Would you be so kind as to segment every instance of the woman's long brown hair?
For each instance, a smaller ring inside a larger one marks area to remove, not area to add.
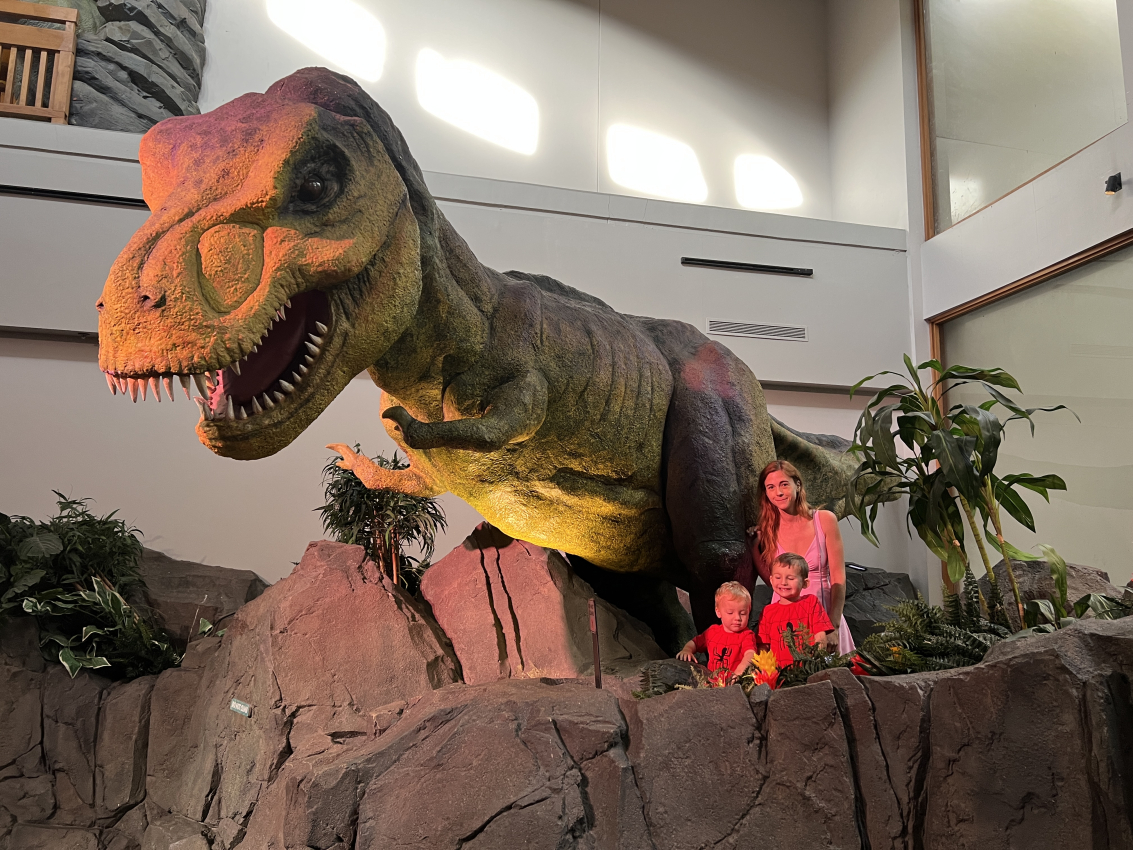
[[[759,516],[755,555],[758,563],[768,571],[777,554],[780,519],[780,512],[768,499],[765,485],[767,477],[774,472],[781,472],[795,483],[797,490],[794,502],[788,507],[788,513],[804,516],[808,520],[813,518],[814,511],[807,502],[805,486],[796,467],[788,461],[776,460],[768,464],[761,472],[758,482],[760,512]]]

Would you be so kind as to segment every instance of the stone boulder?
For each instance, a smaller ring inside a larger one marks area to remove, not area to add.
[[[867,567],[862,570],[847,566],[846,573],[847,582],[846,599],[843,614],[856,645],[860,645],[867,636],[881,631],[881,624],[893,620],[896,616],[891,609],[902,601],[916,599],[918,593],[906,573],[895,573],[876,568]]]
[[[149,607],[182,648],[198,631],[200,617],[213,623],[236,612],[240,607],[258,597],[269,585],[253,571],[233,569],[174,559],[160,552],[144,548],[138,569],[145,584],[144,593],[136,601]]]
[[[592,588],[576,575],[560,553],[513,539],[484,522],[458,547],[424,573],[420,591],[441,628],[452,642],[467,685],[509,678],[542,676],[564,678],[593,675],[593,643],[589,627],[588,600],[596,596]],[[666,657],[646,625],[601,599],[596,599],[600,653],[604,672],[626,675],[635,673],[645,661]]]
[[[346,741],[376,738],[399,707],[439,687],[459,681],[458,665],[428,615],[369,561],[361,547],[323,541],[311,544],[295,571],[236,612],[222,641],[215,641],[193,657],[191,666],[166,671],[158,677],[152,696],[146,790],[148,803],[221,837],[222,848],[238,842],[261,795],[273,782],[293,752],[338,752]],[[247,706],[248,717],[230,709],[234,699]]]
[[[1023,603],[1036,599],[1048,599],[1056,597],[1057,593],[1048,562],[1044,560],[1020,561],[1012,559],[1011,563]],[[1067,598],[1070,605],[1087,594],[1094,593],[1120,598],[1123,592],[1110,582],[1108,573],[1096,568],[1068,563],[1067,588]],[[1001,559],[993,568],[1008,618],[1014,630],[1022,628],[1004,563]],[[980,590],[986,600],[990,592],[990,582],[985,574],[978,579]]]

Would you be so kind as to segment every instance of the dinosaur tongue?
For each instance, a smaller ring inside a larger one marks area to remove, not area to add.
[[[318,338],[322,335],[316,323],[329,327],[331,312],[328,298],[322,290],[315,290],[293,297],[282,321],[278,317],[267,333],[258,343],[258,350],[239,362],[240,375],[230,367],[223,369],[220,388],[222,392],[214,394],[213,399],[223,404],[225,396],[230,396],[236,406],[249,405],[253,398],[267,396],[274,399],[276,393],[290,393],[306,357],[310,354],[308,347],[310,333]]]

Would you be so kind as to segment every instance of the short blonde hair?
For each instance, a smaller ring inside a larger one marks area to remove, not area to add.
[[[779,555],[775,560],[773,565],[782,565],[795,568],[800,578],[804,579],[808,579],[810,568],[809,564],[804,557],[795,553],[786,552]]]
[[[715,592],[715,600],[717,604],[722,597],[729,597],[735,600],[746,602],[750,608],[751,602],[751,596],[748,590],[740,583],[736,581],[729,581],[721,585]]]

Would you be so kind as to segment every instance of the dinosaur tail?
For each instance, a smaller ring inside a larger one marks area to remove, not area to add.
[[[846,495],[849,481],[859,462],[848,451],[852,441],[833,435],[813,434],[797,431],[771,416],[771,428],[777,459],[790,462],[798,469],[805,483],[808,501],[813,506],[832,511],[837,517],[842,518],[846,512]]]

